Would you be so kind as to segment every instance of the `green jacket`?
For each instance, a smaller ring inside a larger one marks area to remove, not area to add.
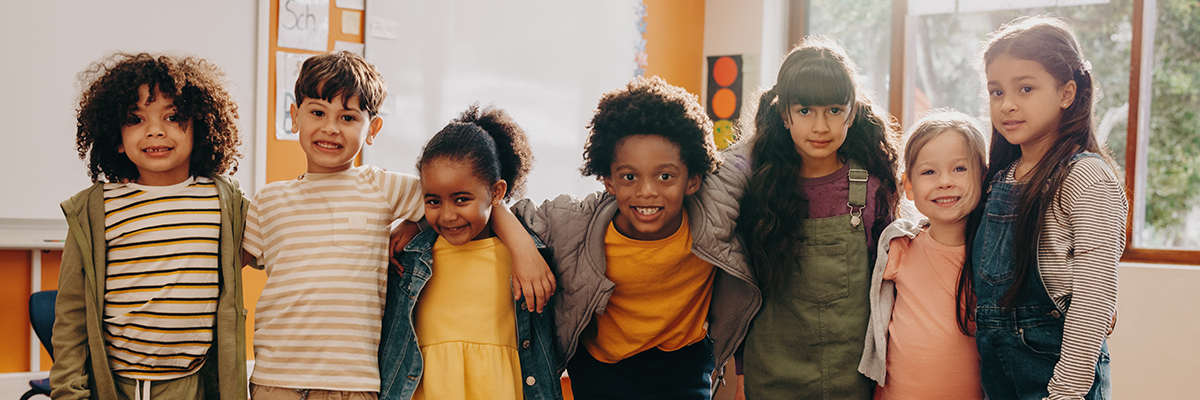
[[[55,361],[50,374],[53,399],[116,399],[116,390],[113,375],[109,367],[103,334],[104,280],[106,273],[106,249],[104,215],[103,183],[98,183],[61,203],[69,228],[62,258],[52,340]],[[247,399],[245,332],[246,311],[243,304],[241,276],[241,245],[248,200],[244,197],[235,181],[226,177],[211,177],[216,184],[221,207],[219,296],[214,329],[215,341],[200,372],[207,399]]]

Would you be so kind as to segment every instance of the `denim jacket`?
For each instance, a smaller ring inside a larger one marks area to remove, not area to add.
[[[433,247],[438,235],[431,229],[426,229],[413,238],[404,248],[397,258],[405,268],[403,276],[397,274],[389,268],[387,284],[387,297],[383,319],[379,355],[379,363],[381,383],[379,400],[411,399],[423,373],[423,361],[414,331],[412,313],[421,290],[432,275]],[[545,312],[541,314],[524,310],[524,300],[515,302],[518,348],[525,400],[559,400],[563,398],[558,374],[555,369],[554,340],[551,335],[553,324],[550,308],[553,304],[548,304]],[[531,233],[536,246],[549,261],[546,247],[537,236]]]

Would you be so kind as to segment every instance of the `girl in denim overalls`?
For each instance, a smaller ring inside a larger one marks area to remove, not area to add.
[[[896,202],[897,133],[887,113],[877,109],[868,95],[858,88],[856,67],[839,45],[823,37],[809,37],[788,55],[781,65],[777,85],[762,95],[755,120],[756,132],[749,145],[753,163],[737,226],[744,238],[756,276],[766,298],[747,335],[744,351],[744,383],[746,398],[871,399],[875,384],[856,370],[863,351],[869,312],[868,295],[874,250],[881,230],[891,222]]]
[[[522,301],[514,301],[509,248],[493,232],[494,207],[503,207],[503,201],[521,193],[533,160],[526,133],[502,109],[471,107],[428,141],[416,165],[421,177],[426,219],[432,229],[424,229],[397,253],[403,271],[390,270],[379,357],[381,381],[379,399],[495,399],[562,400],[562,395],[554,358],[551,315],[526,310]],[[545,248],[534,235],[535,246]]]
[[[1083,58],[1078,41],[1066,21],[1051,17],[1020,18],[1005,25],[990,37],[981,56],[993,129],[989,165],[993,167],[971,253],[975,272],[973,283],[977,301],[977,342],[981,357],[981,379],[989,399],[1109,399],[1109,360],[1105,342],[1116,307],[1117,264],[1125,243],[1126,199],[1111,159],[1094,137],[1093,86],[1090,65]]]

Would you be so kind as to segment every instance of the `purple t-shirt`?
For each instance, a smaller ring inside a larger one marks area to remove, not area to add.
[[[808,218],[824,218],[845,215],[849,214],[850,210],[848,206],[849,186],[848,175],[850,167],[847,162],[842,168],[827,176],[816,178],[799,178],[800,190],[808,203]],[[869,263],[865,268],[869,268],[874,264],[877,242],[883,228],[893,220],[886,204],[881,204],[875,199],[881,184],[880,178],[870,174],[867,183],[866,207],[864,207],[862,217],[865,224],[866,237],[869,257]],[[887,215],[881,226],[876,227],[875,221],[878,215]]]

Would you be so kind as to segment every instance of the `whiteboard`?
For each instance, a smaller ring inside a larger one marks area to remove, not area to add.
[[[4,8],[5,22],[0,27],[0,53],[5,54],[5,62],[0,63],[0,115],[5,123],[0,133],[4,140],[0,148],[0,230],[14,228],[5,224],[5,220],[63,220],[58,203],[90,185],[84,161],[80,160],[75,149],[75,112],[79,90],[76,75],[91,63],[115,51],[139,51],[172,52],[203,57],[224,68],[232,85],[229,89],[239,102],[240,128],[243,142],[238,172],[234,175],[249,194],[254,190],[254,147],[256,71],[257,2],[244,0],[168,1],[109,0],[105,1],[65,0],[61,1],[7,1]]]
[[[382,110],[383,128],[373,144],[364,148],[363,162],[394,171],[416,173],[415,163],[426,141],[472,103],[493,104],[508,111],[529,135],[536,159],[525,196],[539,202],[566,192],[581,196],[603,188],[596,179],[579,174],[588,123],[602,93],[625,85],[634,75],[636,46],[640,39],[635,0],[603,1],[570,0],[504,1],[473,0],[431,1],[367,0],[365,57],[382,71],[390,92]]]

